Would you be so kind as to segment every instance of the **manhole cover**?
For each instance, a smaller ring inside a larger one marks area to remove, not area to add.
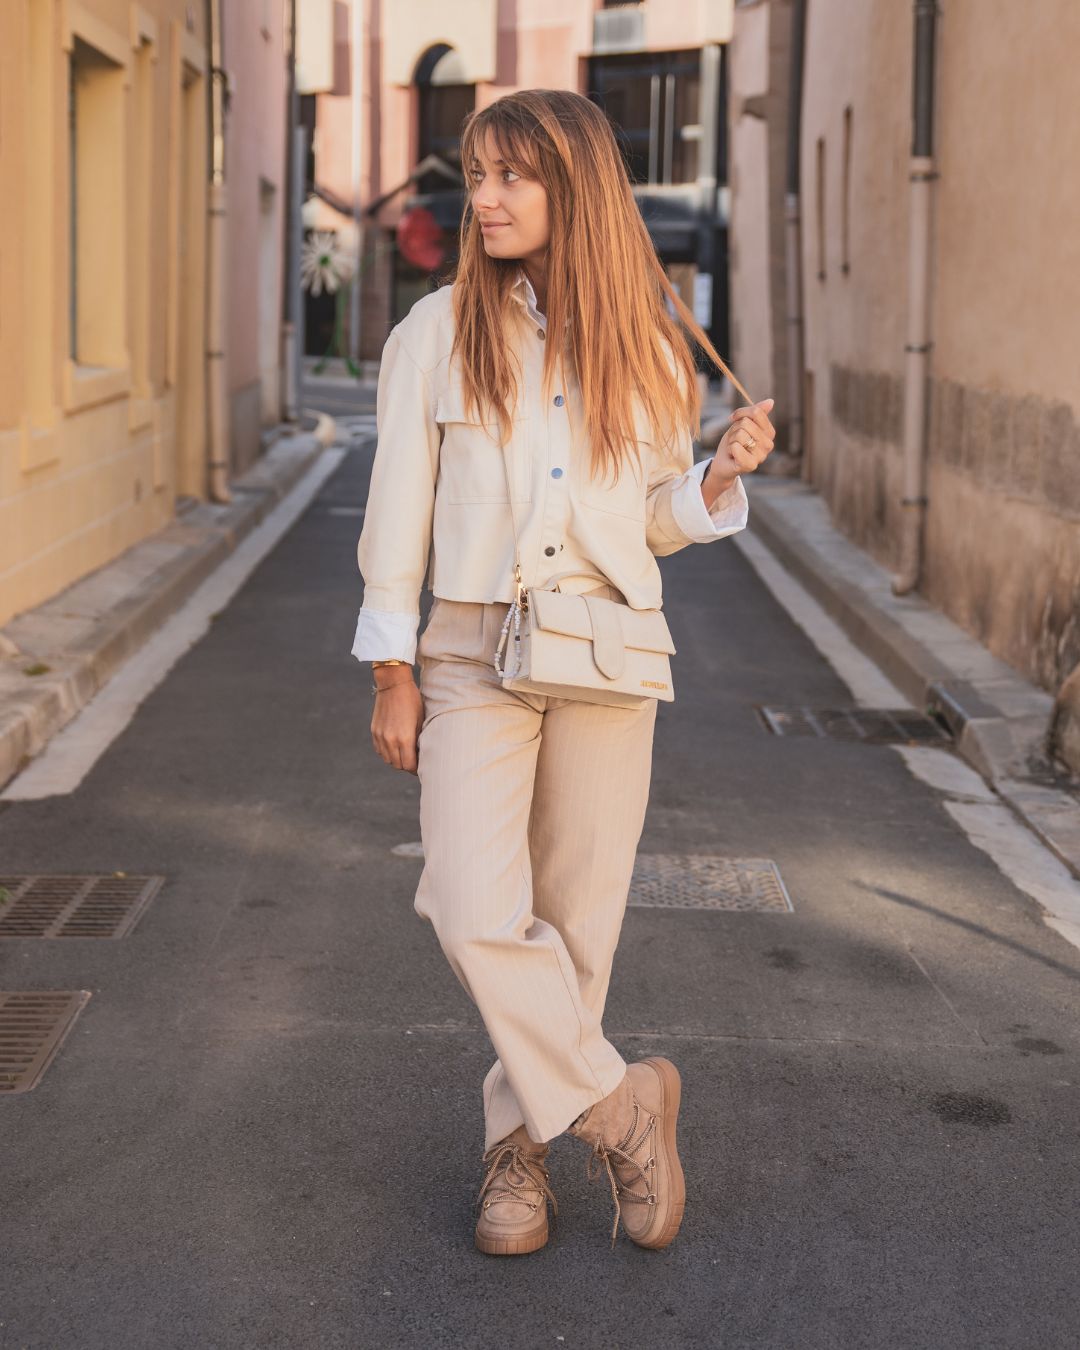
[[[53,1058],[79,1013],[90,997],[90,991],[36,991],[0,992],[0,1092],[23,1092],[34,1087]]]
[[[793,907],[776,865],[770,859],[750,858],[730,858],[712,855],[681,855],[639,854],[635,862],[628,902],[631,906],[720,910],[792,912]]]
[[[808,736],[874,744],[893,744],[928,743],[951,744],[951,738],[945,728],[932,718],[912,709],[817,709],[801,706],[783,708],[759,706],[755,709],[766,728],[777,736]]]
[[[39,876],[0,876],[0,938],[63,938],[67,937],[118,938],[128,933],[143,910],[164,883],[164,877],[101,875]]]

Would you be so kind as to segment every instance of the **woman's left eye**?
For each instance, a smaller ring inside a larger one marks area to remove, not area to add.
[[[483,171],[478,169],[473,169],[470,175],[475,182],[483,178]],[[512,179],[517,180],[521,177],[514,170],[504,169],[503,175],[510,174]]]

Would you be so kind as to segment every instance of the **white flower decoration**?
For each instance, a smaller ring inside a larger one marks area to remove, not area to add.
[[[328,231],[315,231],[304,243],[301,259],[301,282],[313,296],[320,296],[325,288],[328,294],[334,294],[341,285],[351,279],[355,265],[354,259],[342,249],[336,234]]]

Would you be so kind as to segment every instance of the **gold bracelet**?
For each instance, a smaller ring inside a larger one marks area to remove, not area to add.
[[[411,671],[412,663],[399,658],[372,661],[373,670],[376,666],[399,665],[409,666]],[[391,685],[380,686],[372,680],[371,687],[371,693],[376,694],[383,689],[390,688],[397,684],[402,684],[408,682],[413,682],[413,678],[410,672],[410,676],[408,681],[404,680],[394,681]]]

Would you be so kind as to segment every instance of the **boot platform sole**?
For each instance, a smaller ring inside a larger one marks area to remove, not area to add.
[[[504,1256],[524,1255],[540,1249],[547,1243],[549,1236],[549,1228],[547,1223],[533,1232],[513,1237],[489,1237],[477,1232],[475,1236],[476,1249],[486,1254]]]
[[[671,1196],[668,1217],[662,1228],[656,1234],[643,1236],[640,1240],[627,1233],[641,1247],[656,1250],[664,1248],[672,1242],[680,1229],[685,1207],[685,1181],[676,1146],[676,1133],[677,1117],[681,1103],[681,1080],[676,1066],[668,1059],[661,1057],[650,1057],[642,1062],[650,1065],[657,1073],[661,1081],[662,1100],[661,1119],[664,1143],[671,1166],[670,1185]]]

